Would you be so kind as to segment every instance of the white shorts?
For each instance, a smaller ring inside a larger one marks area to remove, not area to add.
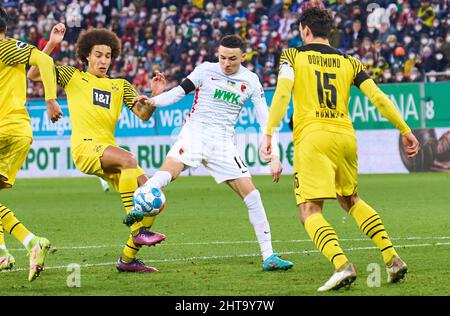
[[[249,170],[241,158],[239,153],[232,139],[217,139],[213,140],[204,136],[202,133],[196,132],[190,130],[184,129],[180,134],[178,139],[172,147],[167,156],[173,158],[194,169],[203,164],[208,171],[214,178],[217,183],[221,183],[228,180],[232,180],[240,178],[251,177]]]

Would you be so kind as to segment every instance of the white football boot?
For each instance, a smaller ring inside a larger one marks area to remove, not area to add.
[[[336,270],[334,273],[326,283],[318,289],[319,292],[323,292],[333,290],[337,290],[345,286],[350,286],[356,279],[356,272],[354,267],[352,263],[349,263],[347,267],[343,270],[339,271]]]

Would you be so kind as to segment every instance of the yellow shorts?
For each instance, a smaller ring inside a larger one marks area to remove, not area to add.
[[[32,143],[32,138],[27,136],[0,136],[0,189],[5,188],[11,188],[15,182],[16,176],[26,158]]]
[[[336,194],[343,196],[349,196],[356,192],[357,188],[357,150],[356,137],[343,134],[324,131],[314,131],[304,137],[294,148],[294,180],[295,192],[297,204],[300,204],[310,200],[331,199],[336,198]]]
[[[77,169],[86,174],[95,175],[102,178],[106,181],[117,191],[119,185],[120,173],[107,173],[102,169],[101,162],[101,158],[103,154],[107,147],[111,146],[118,147],[117,144],[104,143],[88,142],[84,142],[76,146],[72,150],[72,157],[74,162]],[[146,173],[138,166],[139,173],[138,176],[144,175]]]

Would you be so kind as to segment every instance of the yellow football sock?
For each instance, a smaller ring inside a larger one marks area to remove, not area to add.
[[[383,224],[380,217],[377,212],[362,200],[359,200],[349,211],[350,215],[354,218],[357,224],[363,233],[373,240],[373,241],[380,250],[382,254],[385,265],[386,264],[390,263],[393,257],[398,255],[397,254],[390,240]]]
[[[155,220],[156,216],[146,216],[142,221],[143,226],[147,228],[151,228]]]
[[[325,219],[321,213],[315,213],[309,216],[304,222],[304,226],[310,237],[313,241],[316,246],[329,261],[334,265],[336,270],[339,270],[345,268],[349,262],[338,242],[337,236],[334,230]]]
[[[121,173],[118,186],[123,205],[125,210],[127,214],[132,210],[133,205],[132,200],[134,192],[138,186],[137,177],[138,179],[138,169],[123,169]],[[122,257],[122,261],[128,262],[136,258],[136,255],[140,248],[140,246],[135,245],[132,240],[132,236],[131,234],[124,248]],[[143,225],[143,221],[135,223],[130,227],[132,234],[136,234]]]
[[[35,237],[14,215],[14,213],[5,206],[0,203],[0,217],[4,231],[8,232],[24,245],[27,250],[29,250],[30,241]]]
[[[121,171],[121,175],[119,179],[118,189],[121,197],[124,208],[127,214],[132,210],[133,205],[132,201],[133,195],[138,186],[137,177],[138,179],[138,169],[125,169]],[[133,224],[130,228],[132,233],[135,233],[143,226],[142,221]]]
[[[4,253],[2,252],[6,252],[6,246],[4,238],[4,234],[2,222],[0,220],[0,256]]]
[[[132,235],[130,234],[129,238],[123,250],[123,254],[121,258],[122,261],[127,263],[130,262],[136,258],[136,254],[137,254],[141,247],[140,245],[136,245],[134,244],[132,239]]]
[[[121,171],[118,187],[119,191],[126,213],[129,213],[131,210],[133,205],[132,200],[134,192],[138,188],[137,177],[137,169],[126,169]]]

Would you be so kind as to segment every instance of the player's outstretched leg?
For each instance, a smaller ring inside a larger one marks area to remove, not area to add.
[[[140,194],[138,193],[145,192],[149,187],[152,188],[156,188],[161,189],[169,185],[172,180],[172,176],[170,172],[166,171],[157,171],[152,177],[147,180],[147,182],[137,189],[135,194]]]
[[[355,220],[360,230],[372,240],[380,250],[385,264],[388,276],[387,283],[395,283],[403,279],[408,271],[406,263],[402,261],[395,250],[393,245],[389,238],[382,221],[378,213],[361,199],[360,199],[350,208],[349,213]]]
[[[289,261],[281,259],[278,254],[274,253],[272,247],[270,227],[261,198],[260,194],[258,190],[254,190],[245,196],[244,201],[248,208],[249,216],[250,221],[254,228],[263,258],[263,271],[268,271],[287,270],[293,268],[293,263]]]

